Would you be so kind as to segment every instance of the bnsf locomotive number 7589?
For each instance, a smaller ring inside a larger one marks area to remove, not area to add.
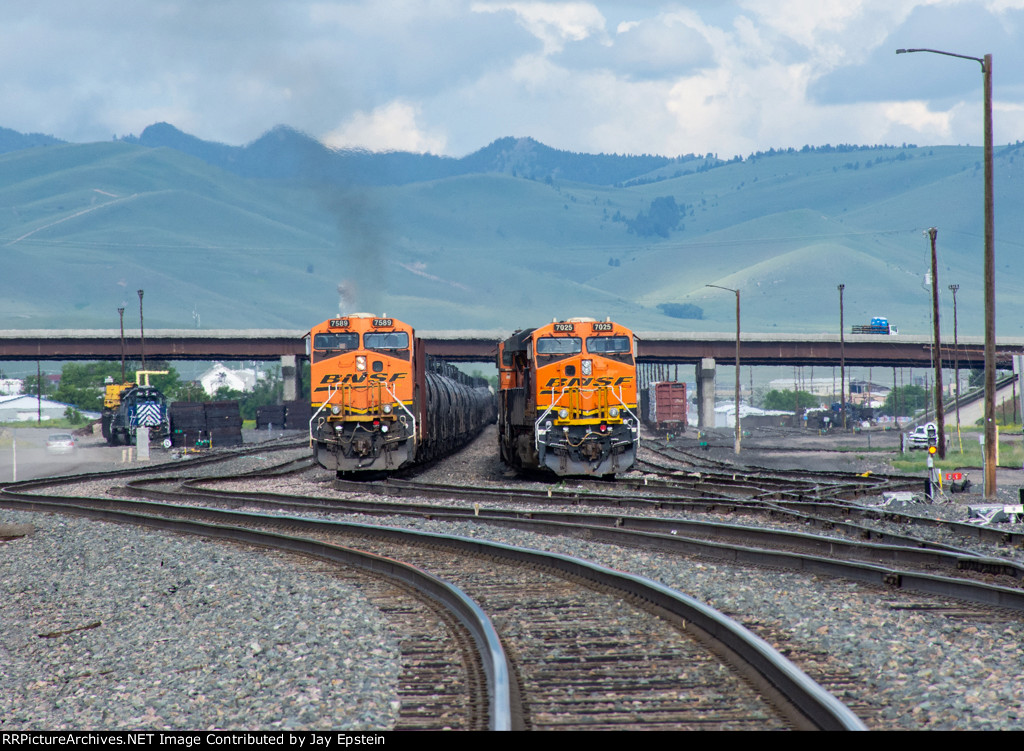
[[[311,366],[311,406],[314,412],[310,425],[310,437],[317,462],[339,474],[390,471],[441,456],[463,445],[495,417],[494,398],[484,382],[468,377],[443,361],[429,359],[411,327],[396,319],[365,314],[356,314],[326,320],[311,329],[308,342]]]

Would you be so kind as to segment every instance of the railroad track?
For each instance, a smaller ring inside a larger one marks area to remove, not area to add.
[[[843,577],[856,581],[1006,607],[1024,609],[1024,563],[899,533],[878,531],[856,523],[805,513],[772,503],[738,504],[679,502],[672,496],[643,499],[604,495],[586,495],[585,506],[613,508],[615,513],[548,510],[549,505],[585,505],[580,494],[526,494],[519,498],[506,489],[489,496],[487,489],[427,485],[421,489],[414,483],[360,485],[361,489],[380,495],[401,497],[404,502],[352,500],[281,493],[259,493],[219,489],[234,482],[233,478],[217,480],[206,479],[179,484],[158,479],[133,482],[130,492],[154,499],[189,499],[193,502],[292,510],[299,513],[338,514],[359,513],[380,516],[406,515],[438,520],[471,521],[483,525],[498,525],[551,535],[575,536],[614,544]],[[621,513],[622,506],[652,511],[673,511],[759,514],[775,526]],[[819,503],[814,508],[828,510],[837,516],[842,508],[847,519],[851,514],[848,506],[834,507]],[[444,497],[447,503],[423,503],[420,493],[430,498]],[[806,529],[813,525],[830,534],[809,534]],[[514,508],[497,504],[515,501]],[[481,499],[490,499],[491,503],[481,507]]]
[[[475,609],[466,602],[483,601],[501,627],[500,642],[473,659],[460,660],[467,667],[462,677],[438,678],[430,673],[416,684],[447,687],[426,707],[415,689],[405,693],[402,716],[414,727],[428,727],[427,718],[449,727],[479,727],[480,716],[487,714],[489,727],[556,728],[738,728],[792,727],[863,728],[848,710],[760,640],[712,610],[658,584],[565,557],[491,545],[481,554],[480,542],[431,536],[425,552],[423,534],[397,544],[395,530],[354,531],[355,526],[197,508],[173,509],[166,504],[100,498],[62,497],[30,487],[5,488],[2,503],[13,507],[88,515],[106,520],[145,525],[287,550],[324,559],[349,561],[357,547],[362,558],[377,550],[370,568],[392,568],[396,555],[444,575],[433,582],[453,580],[475,591],[475,598],[445,608],[473,635],[441,649],[466,653],[466,643],[497,642],[475,632],[488,630],[486,625],[469,626],[458,608]],[[507,712],[499,708],[502,689],[494,668],[501,643],[509,646],[515,679],[505,691],[520,697]],[[457,569],[451,551],[470,545],[473,560]],[[429,655],[424,662],[432,669],[455,660]],[[487,684],[486,714],[481,712],[478,688]],[[302,536],[281,533],[280,527],[303,529]],[[456,691],[468,697],[457,711]],[[380,544],[368,539],[382,535],[390,539]]]
[[[693,467],[681,467],[679,459],[665,477],[621,483],[603,483],[581,489],[550,488],[519,494],[515,489],[486,487],[462,489],[409,481],[335,486],[343,493],[331,493],[303,502],[284,493],[274,494],[226,491],[236,479],[199,479],[180,487],[177,479],[154,477],[141,482],[119,482],[121,494],[138,495],[177,493],[194,504],[291,509],[288,513],[323,516],[342,514],[406,515],[439,523],[466,521],[517,527],[631,546],[646,537],[654,550],[667,550],[707,559],[712,545],[723,545],[721,537],[735,535],[735,548],[745,552],[715,554],[711,559],[769,568],[798,568],[808,574],[837,575],[834,561],[813,553],[814,547],[866,542],[865,551],[874,546],[886,555],[906,558],[928,555],[921,567],[926,570],[941,565],[948,573],[955,568],[961,584],[973,567],[977,585],[1001,578],[1004,584],[994,590],[1020,590],[1019,564],[1006,560],[984,563],[985,555],[946,543],[933,543],[912,533],[919,521],[913,515],[866,507],[834,496],[833,490],[878,492],[891,478],[857,478],[835,473],[813,473],[810,483],[820,490],[807,492],[808,474],[798,472],[799,491],[790,493],[781,482],[788,473],[768,469],[774,484],[769,490],[728,494],[727,481],[713,494],[690,486],[673,487],[674,474],[693,474]],[[861,555],[861,569],[870,573],[850,576],[889,601],[893,612],[932,612],[965,623],[1020,621],[1019,606],[994,599],[986,606],[964,604],[964,596],[940,591],[936,600],[910,594],[919,572],[877,566]],[[830,655],[802,649],[782,632],[774,633],[769,625],[750,623],[813,674],[817,681],[838,695],[847,695],[855,679],[830,661]],[[961,536],[980,545],[1020,546],[1017,536],[962,524]],[[699,520],[649,519],[652,514],[726,515],[750,520],[735,531],[709,521],[698,535]],[[826,535],[808,535],[804,541],[790,529],[788,535],[750,529],[767,524],[821,530]],[[289,464],[282,462],[264,477],[293,475],[301,480],[302,460]],[[730,479],[737,473],[737,486],[759,480],[745,480],[742,467],[730,466],[716,472]],[[919,524],[958,531],[958,525],[927,519]],[[523,718],[549,715],[545,710],[523,710]],[[883,521],[903,528],[898,532],[871,525]],[[869,718],[871,707],[855,703],[852,708]],[[716,469],[701,467],[701,477],[714,476]],[[318,482],[320,491],[330,491],[332,483]],[[761,543],[743,538],[762,535]],[[362,499],[350,498],[357,489]]]

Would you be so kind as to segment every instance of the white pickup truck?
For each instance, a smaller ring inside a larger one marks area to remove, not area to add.
[[[911,450],[916,449],[927,449],[929,446],[936,445],[938,440],[938,429],[936,423],[930,422],[924,425],[918,426],[911,432],[907,434],[907,445]]]

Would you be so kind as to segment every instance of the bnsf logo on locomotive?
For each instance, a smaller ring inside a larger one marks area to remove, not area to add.
[[[405,378],[407,374],[401,372],[391,375],[384,373],[348,373],[344,374],[336,373],[331,373],[324,375],[320,382],[322,384],[349,384],[362,383],[368,380],[375,381],[384,381],[393,383],[400,379]]]
[[[544,386],[544,388],[555,388],[581,386],[618,386],[629,383],[634,380],[632,376],[624,376],[616,379],[610,376],[593,378],[592,377],[584,378],[551,378]]]

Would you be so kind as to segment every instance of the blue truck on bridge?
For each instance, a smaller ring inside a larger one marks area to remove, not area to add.
[[[890,326],[887,318],[881,317],[873,317],[869,325],[853,325],[850,333],[859,334],[894,335],[898,333],[896,326]]]

